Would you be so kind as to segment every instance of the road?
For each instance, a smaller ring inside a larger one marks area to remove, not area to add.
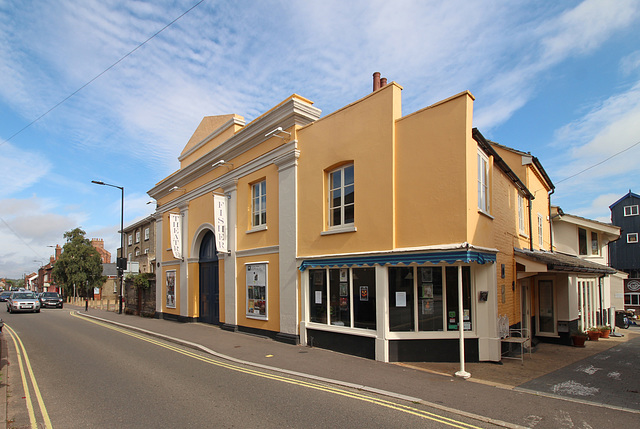
[[[30,427],[29,403],[33,404],[32,418],[36,418],[38,427],[73,428],[125,427],[130,428],[169,427],[227,428],[238,427],[386,427],[492,427],[490,425],[416,404],[374,395],[230,363],[210,356],[112,326],[74,316],[73,310],[47,309],[38,314],[3,314],[5,329],[3,335],[9,351],[8,399],[7,412],[10,428]],[[23,390],[22,373],[29,384],[28,393]]]

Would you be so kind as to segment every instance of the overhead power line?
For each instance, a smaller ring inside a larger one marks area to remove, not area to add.
[[[205,1],[206,0],[201,0],[191,7],[161,29],[133,49],[97,75],[42,114],[12,135],[7,139],[0,143],[1,145],[10,141],[61,105],[99,78],[117,65],[158,35]]]

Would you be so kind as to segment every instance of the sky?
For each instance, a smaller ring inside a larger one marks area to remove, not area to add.
[[[539,159],[556,187],[551,201],[568,213],[609,223],[609,206],[630,191],[640,193],[640,27],[640,2],[632,0],[540,1],[378,1],[172,0],[0,0],[0,269],[0,277],[19,279],[48,261],[56,244],[64,245],[63,233],[80,226],[89,238],[103,238],[114,260],[119,243],[121,190],[90,183],[97,180],[125,188],[125,226],[152,214],[156,208],[146,191],[179,168],[178,156],[204,116],[237,113],[249,122],[295,92],[311,100],[326,115],[371,93],[373,71],[401,85],[405,115],[468,89],[475,97],[473,125],[488,139],[531,154]]]

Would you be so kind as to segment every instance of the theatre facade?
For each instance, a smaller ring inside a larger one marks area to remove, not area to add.
[[[148,192],[156,201],[157,315],[179,321],[218,324],[224,329],[264,335],[285,342],[321,347],[383,361],[457,361],[462,337],[467,361],[500,361],[499,313],[509,314],[511,323],[519,323],[520,311],[514,248],[528,246],[528,236],[518,233],[519,211],[532,207],[533,196],[523,181],[472,125],[474,97],[466,91],[403,117],[401,109],[401,88],[397,83],[381,84],[374,75],[374,92],[322,118],[319,110],[307,99],[294,94],[248,124],[238,115],[205,117],[179,156],[180,168]],[[548,192],[551,188],[541,181],[545,191],[537,206],[548,222]]]

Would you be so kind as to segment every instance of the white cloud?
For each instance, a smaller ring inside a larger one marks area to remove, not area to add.
[[[9,196],[26,189],[36,183],[47,174],[51,167],[50,163],[42,154],[35,152],[22,150],[9,143],[4,143],[0,148],[0,164],[3,168],[2,174],[0,174],[0,198]]]

